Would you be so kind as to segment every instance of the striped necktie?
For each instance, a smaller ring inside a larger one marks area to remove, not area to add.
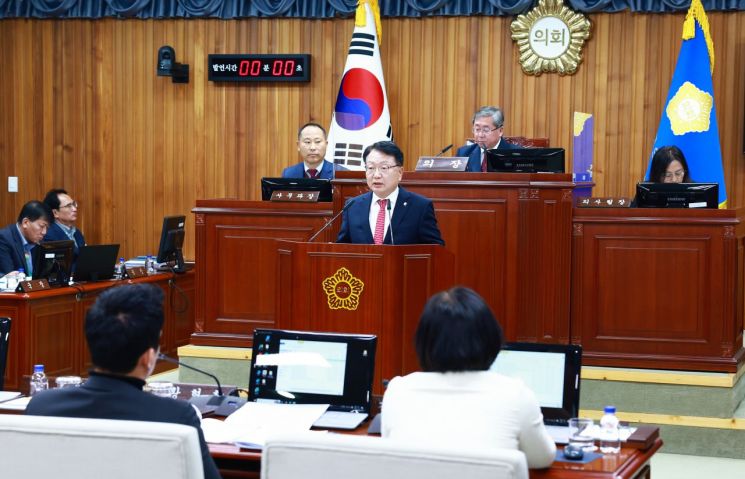
[[[377,245],[383,244],[384,239],[385,225],[385,217],[386,213],[387,199],[380,199],[377,201],[380,207],[376,221],[376,225],[374,235],[374,243]]]

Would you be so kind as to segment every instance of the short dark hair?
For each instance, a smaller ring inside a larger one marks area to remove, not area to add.
[[[683,183],[691,183],[690,173],[688,165],[682,150],[676,146],[672,145],[661,147],[654,153],[650,170],[649,181],[657,183],[664,182],[664,177],[671,162],[676,160],[680,162],[684,170],[684,174]]]
[[[451,372],[488,370],[496,358],[503,344],[503,336],[502,329],[486,302],[474,291],[466,287],[458,286],[436,294],[428,300],[421,315],[415,336],[415,348],[421,368],[426,372]]]
[[[298,139],[299,141],[303,131],[303,130],[309,127],[315,127],[320,129],[323,133],[324,138],[327,138],[327,133],[324,127],[317,123],[313,122],[308,122],[300,127],[298,130]]]
[[[393,156],[397,166],[403,166],[404,162],[404,156],[402,151],[393,141],[379,141],[368,146],[363,153],[363,163],[373,150],[376,150],[387,155]]]
[[[61,189],[50,189],[46,194],[43,201],[51,210],[59,210],[61,205],[58,196],[60,194],[68,194],[67,190]]]
[[[51,210],[43,203],[37,200],[32,200],[24,204],[18,216],[17,223],[21,224],[24,218],[28,218],[32,222],[40,219],[44,219],[49,223],[53,223],[53,216]]]
[[[157,351],[164,319],[163,312],[163,291],[158,287],[146,284],[135,284],[115,287],[102,293],[87,313],[85,321],[85,333],[92,361],[95,366],[114,373],[125,374],[131,372],[136,366],[141,355],[152,347]]]

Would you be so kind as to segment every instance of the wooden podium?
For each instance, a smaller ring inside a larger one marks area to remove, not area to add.
[[[413,343],[414,333],[425,302],[435,292],[451,287],[453,283],[453,254],[439,245],[405,245],[387,246],[277,241],[278,258],[277,327],[287,329],[373,334],[378,337],[374,390],[376,394],[383,394],[382,381],[419,369]]]
[[[731,210],[648,209],[635,208],[594,209],[574,209],[572,272],[572,342],[583,346],[583,364],[604,366],[736,372],[745,355],[743,344],[745,272],[745,209]]]

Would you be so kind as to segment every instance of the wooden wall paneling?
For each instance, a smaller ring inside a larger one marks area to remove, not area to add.
[[[348,18],[325,20],[281,19],[204,20],[2,20],[0,58],[5,70],[0,82],[0,180],[19,176],[20,193],[9,193],[0,187],[0,219],[3,225],[14,220],[22,204],[54,186],[66,187],[80,203],[80,225],[90,243],[120,243],[122,257],[155,252],[163,215],[188,212],[198,198],[258,199],[260,177],[278,175],[282,169],[298,160],[295,143],[296,127],[311,119],[329,125],[354,23]],[[418,156],[438,151],[446,144],[462,145],[469,136],[472,111],[484,104],[500,104],[507,113],[506,134],[550,138],[552,145],[565,147],[570,168],[574,110],[595,115],[595,193],[602,196],[630,195],[646,167],[680,46],[683,14],[620,14],[589,14],[593,32],[583,51],[583,62],[574,76],[546,74],[533,78],[522,73],[509,29],[512,17],[383,18],[382,62],[395,138],[405,152],[407,168],[412,169]],[[745,31],[745,12],[708,12],[717,58],[714,74],[715,98],[730,205],[738,206],[745,202],[745,163],[742,152],[745,61],[740,32]],[[230,85],[206,81],[206,54],[215,53],[307,52],[313,55],[313,80],[297,85],[260,84]],[[191,83],[181,86],[155,74],[156,50],[167,43],[175,47],[178,61],[191,65]],[[187,234],[185,254],[194,258],[194,234]],[[187,229],[194,231],[193,217],[187,214]]]

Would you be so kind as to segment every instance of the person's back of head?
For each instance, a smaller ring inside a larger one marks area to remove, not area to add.
[[[427,372],[450,372],[487,370],[495,360],[501,348],[503,341],[502,329],[489,307],[481,297],[471,289],[459,286],[436,294],[428,300],[421,315],[415,338],[415,347],[421,368]]]
[[[139,284],[115,287],[102,293],[87,313],[85,321],[85,333],[93,365],[97,368],[111,373],[126,374],[134,370],[141,356],[150,349],[158,351],[161,332],[163,325],[163,291],[154,285]]]
[[[24,204],[18,216],[17,221],[18,225],[22,223],[24,219],[28,219],[31,223],[41,219],[50,224],[53,220],[53,216],[50,209],[44,203],[37,200],[31,200]]]

